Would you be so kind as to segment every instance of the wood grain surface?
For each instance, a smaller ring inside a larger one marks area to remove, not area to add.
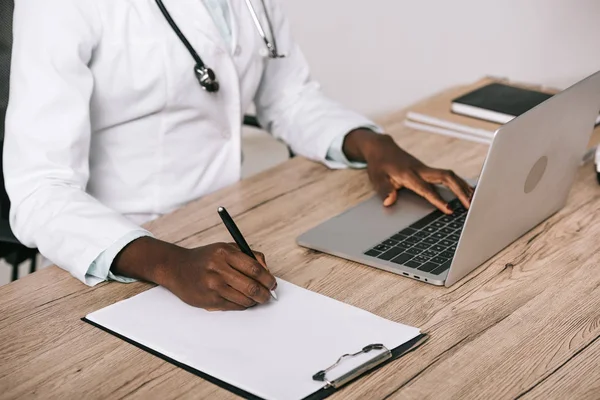
[[[436,287],[299,247],[295,243],[296,237],[310,228],[373,195],[366,173],[359,170],[332,170],[298,157],[280,166],[205,197],[146,225],[157,237],[189,247],[230,239],[215,210],[220,205],[226,206],[253,248],[265,253],[271,272],[283,279],[395,321],[420,327],[432,337],[421,348],[352,384],[334,395],[332,399],[515,398],[600,398],[600,223],[600,191],[591,164],[581,167],[565,208],[538,226],[450,288]],[[151,284],[102,283],[90,289],[57,267],[50,267],[0,288],[0,399],[33,398],[229,399],[236,396],[79,320],[87,314],[148,289]],[[478,175],[488,146],[410,130],[403,125],[404,112],[397,112],[380,120],[400,145],[431,165],[453,169],[466,178]]]

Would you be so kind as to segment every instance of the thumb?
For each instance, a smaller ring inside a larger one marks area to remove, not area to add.
[[[375,182],[375,188],[378,194],[383,201],[383,205],[387,207],[392,205],[396,202],[397,198],[397,194],[396,189],[392,184],[389,178],[385,175],[380,175]]]

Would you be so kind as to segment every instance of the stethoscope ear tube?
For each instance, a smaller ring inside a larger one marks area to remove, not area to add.
[[[177,25],[166,8],[161,0],[155,0],[163,15],[171,27],[195,61],[194,72],[201,87],[208,92],[214,93],[219,90],[219,83],[213,70],[207,67]]]
[[[161,0],[155,0],[161,12],[171,27],[195,61],[194,73],[201,87],[208,92],[213,93],[217,92],[220,87],[218,80],[214,71],[206,66],[198,54],[181,31],[173,19]],[[257,14],[252,4],[251,0],[246,0],[246,4],[249,10],[256,28],[265,43],[268,50],[269,57],[274,58],[283,58],[285,56],[278,53],[274,32],[268,12],[264,0],[261,0],[266,16],[267,21],[272,39],[272,41],[268,38],[260,22]]]

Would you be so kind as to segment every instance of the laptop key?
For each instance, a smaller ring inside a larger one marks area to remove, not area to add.
[[[377,256],[382,253],[380,252],[372,249],[364,253],[365,255],[373,257],[377,257]]]
[[[391,260],[393,263],[402,264],[403,264],[413,258],[413,254],[403,253],[399,255]]]
[[[395,246],[398,242],[398,241],[391,239],[389,239],[385,241],[384,240],[383,244],[389,246]]]
[[[439,253],[434,251],[428,250],[423,252],[422,251],[421,255],[428,258],[432,258],[438,255]]]
[[[438,252],[441,252],[445,250],[446,249],[442,246],[438,245],[435,245],[431,247],[431,250]]]
[[[439,232],[437,232],[431,235],[431,236],[436,239],[440,240],[446,237],[446,235]]]
[[[422,240],[423,243],[431,244],[435,244],[439,241],[438,240],[432,237],[427,237]]]
[[[421,229],[437,219],[440,216],[444,214],[439,210],[435,210],[435,211],[422,218],[416,222],[411,225],[411,227],[417,229]]]
[[[453,254],[456,250],[456,245],[452,245],[454,246],[450,246],[447,250],[453,252]]]
[[[427,250],[430,246],[430,244],[422,243],[422,242],[414,245],[414,247],[423,250]]]
[[[429,258],[422,255],[416,255],[411,261],[417,262],[421,264],[425,263],[425,262],[429,261]]]
[[[441,228],[445,226],[445,224],[439,221],[436,221],[432,223],[431,226],[437,228]]]
[[[420,254],[423,250],[413,247],[405,251],[405,253],[412,254],[412,255],[416,255]]]
[[[456,242],[452,241],[446,239],[441,241],[438,244],[441,246],[448,247],[454,245],[455,243]]]
[[[404,265],[411,268],[417,268],[422,264],[417,262],[416,262],[412,260],[409,261],[404,264]]]
[[[416,230],[412,228],[409,227],[399,232],[398,233],[398,234],[406,236],[409,236],[416,232]]]
[[[419,271],[430,272],[439,267],[439,266],[440,265],[429,262],[427,262],[417,269],[421,270]]]
[[[421,238],[424,238],[428,236],[429,236],[429,234],[423,231],[419,231],[415,233],[412,235],[415,237]]]
[[[441,253],[440,252],[439,256],[442,257],[450,259],[451,258],[454,256],[454,253],[449,251],[445,251]]]
[[[431,262],[438,264],[442,264],[449,260],[445,258],[440,256],[437,256],[433,258],[432,257]]]
[[[399,241],[402,241],[408,237],[409,236],[404,235],[396,234],[392,236],[391,239]]]
[[[440,219],[440,222],[447,223],[445,224],[452,222],[453,222],[453,218],[450,216],[446,215]]]
[[[409,237],[403,241],[406,243],[409,243],[414,244],[419,242],[420,240],[418,238],[414,237]]]
[[[399,242],[401,243],[397,243],[395,247],[402,249],[407,249],[413,246],[411,245],[413,244],[406,242]]]
[[[389,250],[390,247],[382,244],[380,244],[376,246],[375,245],[374,250],[382,252]]]
[[[454,231],[455,230],[446,227],[441,229],[440,228],[440,232],[445,234],[448,235],[453,233]]]
[[[452,229],[458,229],[462,228],[462,225],[456,222],[451,222],[453,223],[448,224],[448,227]]]
[[[428,226],[424,228],[423,231],[428,233],[430,234],[434,233],[438,231],[438,229],[432,226]]]
[[[403,249],[396,247],[392,247],[392,248],[378,256],[379,259],[386,260],[390,260],[398,255],[404,251]]]
[[[457,198],[455,198],[449,202],[450,207],[453,209],[461,205],[460,200]]]
[[[456,234],[455,234],[448,236],[448,238],[447,239],[454,242],[458,242],[460,238],[460,236]]]
[[[451,265],[451,260],[449,260],[447,261],[434,270],[430,272],[431,274],[438,275],[445,271],[449,269]]]

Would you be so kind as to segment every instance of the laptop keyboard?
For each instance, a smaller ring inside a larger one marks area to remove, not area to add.
[[[376,258],[388,261],[431,274],[438,275],[449,269],[463,228],[467,212],[457,198],[449,203],[454,212],[452,215],[447,215],[438,210],[431,213],[367,251],[363,254]]]

